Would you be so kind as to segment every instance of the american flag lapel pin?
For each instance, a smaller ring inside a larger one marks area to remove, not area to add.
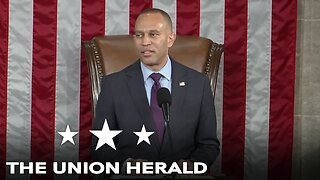
[[[179,82],[179,86],[182,87],[183,87],[187,84],[183,81],[181,82]]]

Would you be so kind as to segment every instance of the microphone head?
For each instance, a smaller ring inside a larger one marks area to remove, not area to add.
[[[169,104],[170,107],[171,103],[171,96],[170,92],[167,88],[163,87],[161,87],[157,92],[157,96],[158,104],[161,108],[162,106],[162,104]]]

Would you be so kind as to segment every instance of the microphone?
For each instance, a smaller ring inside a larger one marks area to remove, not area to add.
[[[170,117],[170,110],[169,108],[171,104],[172,98],[171,100],[171,95],[168,89],[164,87],[161,87],[157,92],[157,99],[159,107],[161,107],[165,121],[167,131],[166,129],[166,131],[168,134],[168,139],[170,151],[170,158],[173,163],[175,159],[174,156],[174,148],[172,135],[169,121]],[[173,173],[173,177],[171,178],[175,179],[176,175],[177,174]]]
[[[168,123],[170,118],[170,110],[169,108],[171,104],[171,95],[168,89],[164,87],[161,87],[157,92],[157,99],[159,107],[161,107],[163,112],[163,116],[164,116],[166,122]]]

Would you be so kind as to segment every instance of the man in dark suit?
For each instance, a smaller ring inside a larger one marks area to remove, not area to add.
[[[216,123],[213,97],[208,78],[204,75],[178,63],[168,56],[168,50],[173,44],[175,40],[175,35],[172,30],[172,23],[168,14],[162,10],[156,9],[148,9],[140,14],[136,21],[135,27],[134,42],[140,58],[138,61],[121,71],[104,77],[102,80],[101,90],[96,108],[96,117],[94,123],[94,129],[98,130],[102,129],[106,118],[110,130],[123,130],[114,139],[115,147],[104,145],[97,148],[98,140],[94,135],[91,150],[94,161],[111,162],[118,162],[123,163],[129,161],[158,161],[170,163],[173,162],[187,162],[198,161],[211,165],[219,154],[219,142],[216,136]],[[170,120],[169,124],[171,129],[173,148],[170,147],[168,131],[164,120],[160,121],[156,121],[152,105],[154,103],[152,89],[157,81],[163,87],[168,88],[172,95],[172,103],[170,107]],[[140,137],[136,132],[145,132],[149,132],[148,137],[139,143]],[[152,76],[153,73],[160,74],[160,80],[156,80]]]

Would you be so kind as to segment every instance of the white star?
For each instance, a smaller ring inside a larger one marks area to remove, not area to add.
[[[155,132],[146,132],[145,126],[143,124],[141,131],[139,132],[134,132],[139,138],[137,144],[137,145],[143,141],[144,141],[150,145],[149,136],[150,136]]]
[[[99,139],[95,150],[99,149],[99,148],[105,144],[109,145],[111,147],[115,150],[116,150],[115,143],[114,145],[113,137],[117,136],[118,134],[122,132],[122,130],[110,130],[106,119],[105,120],[102,130],[90,130],[91,133],[95,135]]]
[[[68,124],[65,131],[66,132],[58,132],[62,137],[63,135],[63,138],[61,144],[61,145],[68,141],[72,143],[74,145],[73,135],[74,136],[79,132],[71,132]]]

